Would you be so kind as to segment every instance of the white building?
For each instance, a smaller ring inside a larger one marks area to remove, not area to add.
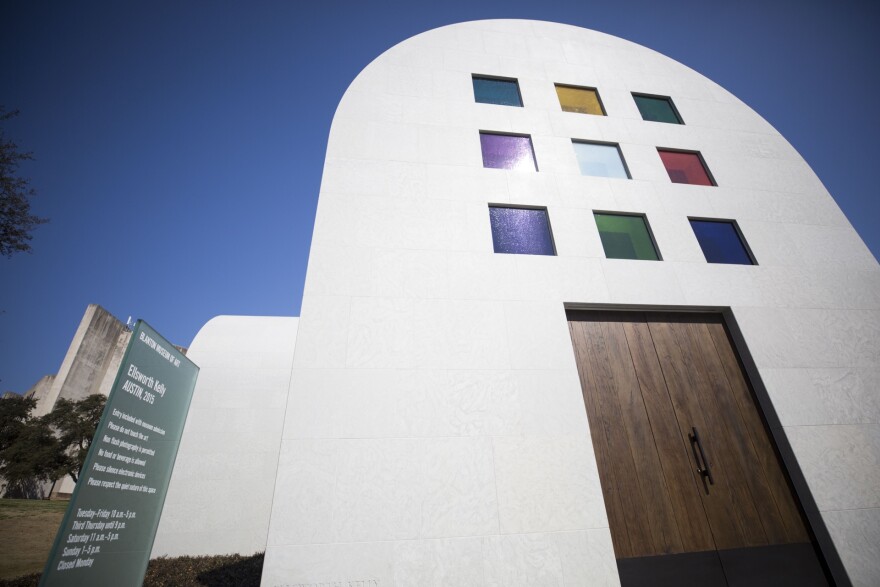
[[[342,99],[332,123],[300,318],[216,318],[201,330],[188,354],[202,369],[153,554],[249,553],[266,548],[263,585],[595,585],[638,584],[640,573],[676,584],[768,580],[776,584],[880,584],[880,267],[802,158],[767,122],[724,89],[666,56],[602,33],[546,22],[499,20],[458,24],[423,33],[390,49],[359,74]]]

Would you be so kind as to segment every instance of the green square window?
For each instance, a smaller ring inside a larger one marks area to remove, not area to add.
[[[647,121],[654,121],[675,124],[683,124],[682,120],[674,106],[671,98],[667,97],[638,94],[632,94],[643,119]]]
[[[612,259],[658,260],[660,259],[652,237],[645,217],[640,215],[615,214],[607,213],[594,213],[602,244],[607,258]]]
[[[605,116],[606,114],[596,89],[556,84],[556,90],[560,105],[563,111]]]

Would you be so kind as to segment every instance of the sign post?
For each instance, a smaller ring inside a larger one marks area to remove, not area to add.
[[[40,586],[142,586],[199,368],[140,319],[136,324],[71,500],[55,540],[40,582]]]

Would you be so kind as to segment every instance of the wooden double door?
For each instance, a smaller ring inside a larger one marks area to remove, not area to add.
[[[720,315],[634,312],[569,311],[568,316],[618,567],[624,587],[646,585],[827,585],[826,579],[742,368]]]

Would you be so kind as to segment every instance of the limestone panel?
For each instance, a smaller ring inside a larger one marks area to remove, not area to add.
[[[873,424],[858,425],[812,426],[795,426],[786,428],[786,434],[809,485],[819,511],[849,509],[880,508],[880,496],[876,489],[880,484],[880,426]]]
[[[500,437],[494,439],[495,462],[502,533],[510,534],[608,527],[594,455],[588,437],[568,436],[518,438]]]
[[[833,511],[824,513],[826,524],[849,574],[849,578],[856,587],[870,587],[880,583],[880,508]]]

